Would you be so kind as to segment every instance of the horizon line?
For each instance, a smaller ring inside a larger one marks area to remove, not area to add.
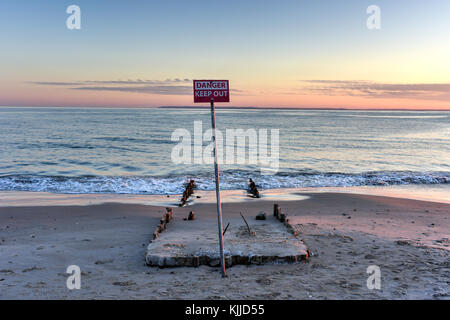
[[[419,108],[356,108],[334,107],[274,107],[252,106],[226,106],[216,105],[215,109],[235,109],[276,110],[324,110],[347,111],[445,111],[443,112],[450,111],[450,108],[441,109]],[[153,109],[209,109],[210,105],[200,106],[140,106],[129,107],[115,106],[52,106],[0,106],[0,108],[39,108],[82,109]]]

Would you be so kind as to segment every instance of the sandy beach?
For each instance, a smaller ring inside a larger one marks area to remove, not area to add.
[[[256,316],[281,318],[281,310],[303,318],[305,311],[336,311],[321,306],[323,300],[338,300],[347,317],[362,300],[427,300],[450,300],[450,1],[178,1],[32,1],[0,0],[2,39],[0,66],[0,301],[47,300],[52,311],[55,300],[113,300],[140,300],[147,316],[154,317],[158,310],[187,318],[218,316]],[[267,306],[267,312],[255,311],[252,304]]]
[[[338,193],[310,193],[305,200],[291,201],[277,201],[300,231],[300,237],[313,253],[309,261],[293,264],[234,266],[228,270],[228,277],[221,280],[218,268],[211,267],[163,269],[146,266],[144,256],[153,231],[165,211],[165,207],[122,203],[112,203],[78,206],[28,206],[0,207],[0,299],[450,299],[450,204],[388,197]],[[274,200],[256,200],[244,203],[232,202],[223,204],[224,219],[238,217],[240,211],[251,218],[263,210],[271,215]],[[193,209],[198,216],[216,219],[215,204],[199,203],[185,208],[174,208],[174,216],[186,216]],[[81,290],[68,290],[66,268],[70,265],[78,265],[82,270]],[[378,265],[381,271],[381,290],[369,290],[365,284],[369,275],[365,272],[370,265]]]

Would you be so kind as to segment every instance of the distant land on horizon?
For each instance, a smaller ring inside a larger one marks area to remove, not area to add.
[[[214,105],[216,109],[230,109],[234,110],[239,109],[268,110],[319,110],[352,111],[409,111],[407,112],[416,111],[421,111],[450,112],[450,108],[446,109],[420,109],[410,108],[412,109],[404,108],[359,108],[327,107],[270,107],[248,106],[228,106],[218,104]],[[133,107],[111,106],[57,106],[53,105],[45,106],[0,106],[0,108],[28,108],[43,109],[47,108],[62,109],[209,109],[210,105],[204,104],[206,105],[190,106],[142,106],[138,107],[134,106]]]

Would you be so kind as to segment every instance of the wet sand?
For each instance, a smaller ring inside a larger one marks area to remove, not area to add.
[[[450,299],[450,204],[376,196],[336,193],[305,194],[308,199],[297,201],[276,201],[300,229],[300,237],[312,252],[310,261],[292,265],[234,266],[228,270],[228,278],[221,279],[218,268],[209,267],[166,269],[152,268],[145,265],[145,250],[165,208],[161,207],[119,203],[81,206],[31,206],[0,207],[0,299]],[[252,218],[262,210],[272,214],[273,200],[254,200],[243,203],[233,202],[223,204],[224,220],[239,217],[239,211]],[[216,219],[216,205],[209,203],[198,203],[186,208],[174,208],[174,215],[186,217],[191,209],[201,216]],[[66,267],[77,264],[82,270],[81,290],[66,289]],[[365,284],[369,275],[365,272],[370,264],[381,268],[381,290],[369,290]]]

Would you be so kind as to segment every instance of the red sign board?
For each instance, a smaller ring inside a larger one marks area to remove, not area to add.
[[[229,80],[193,80],[194,88],[194,103],[209,103],[213,98],[215,102],[230,102],[229,87]]]

